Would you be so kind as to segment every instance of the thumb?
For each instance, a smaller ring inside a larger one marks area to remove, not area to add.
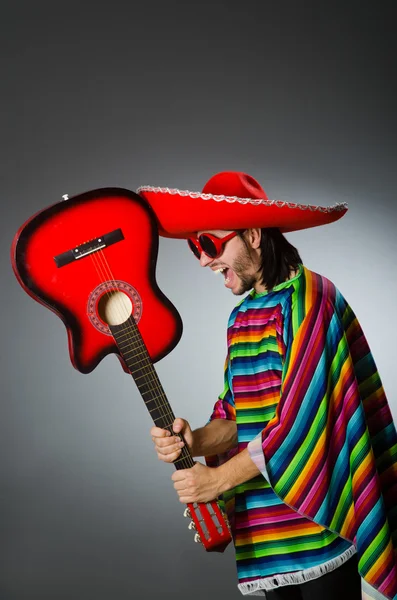
[[[176,418],[173,424],[173,430],[175,433],[179,433],[180,432],[186,427],[187,423],[188,422],[181,418]]]

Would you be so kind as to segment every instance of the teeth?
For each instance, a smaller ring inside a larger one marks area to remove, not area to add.
[[[221,273],[226,269],[222,268],[219,268],[221,269],[214,270],[215,275],[216,274]]]

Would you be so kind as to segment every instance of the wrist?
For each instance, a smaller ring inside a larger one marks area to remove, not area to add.
[[[229,470],[230,472],[229,465],[229,461],[215,468],[214,469],[216,473],[217,484],[218,490],[218,495],[222,494],[227,491],[231,489],[233,486],[229,479]]]
[[[204,445],[205,439],[203,433],[204,428],[198,428],[192,432],[192,441],[190,451],[193,457],[198,457],[205,456],[205,450]]]
[[[239,485],[244,483],[261,474],[261,472],[251,458],[248,449],[246,448],[223,464],[216,468],[220,493],[227,491]]]

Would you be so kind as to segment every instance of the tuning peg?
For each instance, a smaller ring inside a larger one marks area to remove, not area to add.
[[[201,540],[201,538],[199,534],[197,532],[194,537],[194,541],[197,543],[202,543]]]
[[[184,511],[183,515],[185,516],[183,517],[187,517],[191,518],[191,513],[189,508],[187,507]]]
[[[190,522],[188,526],[189,529],[191,530],[195,530],[197,529],[195,524],[194,521],[190,521]]]

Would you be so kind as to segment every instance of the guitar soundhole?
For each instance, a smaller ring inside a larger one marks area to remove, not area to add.
[[[98,314],[103,321],[109,325],[119,325],[126,321],[130,316],[132,312],[132,303],[129,297],[124,292],[118,291],[111,291],[111,292],[104,294],[100,299],[98,303]]]
[[[90,294],[87,307],[87,313],[90,320],[96,329],[107,335],[112,335],[108,326],[119,325],[126,321],[132,314],[135,321],[139,322],[142,312],[142,301],[137,291],[129,284],[119,280],[103,282]]]

